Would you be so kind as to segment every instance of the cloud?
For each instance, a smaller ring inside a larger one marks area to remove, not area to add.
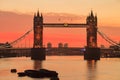
[[[27,14],[18,13],[6,11],[0,11],[0,29],[1,27],[0,32],[2,31],[5,32],[14,32],[18,31],[16,32],[21,32],[27,30],[28,30],[33,27],[33,15]],[[48,23],[52,22],[50,23],[67,23],[65,22],[72,23],[80,23],[85,22],[85,16],[76,15],[72,14],[64,13],[43,13],[44,18],[44,22]]]
[[[33,28],[33,16],[35,15],[30,14],[26,14],[7,11],[0,11],[0,38],[3,38],[1,39],[0,40],[1,41],[12,41],[20,37],[20,35],[18,35],[20,32],[21,36],[23,34],[30,29]],[[71,22],[76,23],[74,22],[78,22],[82,23],[81,22],[84,18],[84,16],[74,15],[75,14],[60,13],[43,13],[44,18],[44,22],[48,23],[52,22],[51,23],[60,22],[64,23],[62,22]],[[51,32],[58,33],[55,29]],[[50,32],[52,31],[48,31],[45,33]],[[9,35],[11,36],[8,36]]]
[[[78,15],[65,13],[45,13],[44,16],[45,22],[50,22],[63,23],[67,22],[68,23],[81,23],[85,22],[85,19],[86,17],[82,15]]]
[[[25,28],[25,30],[31,26],[32,26],[32,16],[30,15],[24,14],[20,14],[12,12],[4,11],[0,11],[0,29],[1,27],[0,32],[20,32],[24,30]]]

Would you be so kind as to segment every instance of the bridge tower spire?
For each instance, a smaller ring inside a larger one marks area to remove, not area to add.
[[[94,16],[93,11],[91,9],[91,14],[88,16],[86,20],[87,24],[89,27],[87,27],[87,47],[97,47],[97,16]]]
[[[38,10],[37,15],[34,15],[33,25],[34,27],[33,26],[34,34],[34,41],[33,48],[42,48],[43,46],[43,17],[39,15],[39,11]]]

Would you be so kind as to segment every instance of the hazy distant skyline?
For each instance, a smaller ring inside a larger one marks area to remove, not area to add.
[[[77,24],[80,20],[80,24],[82,22],[85,22],[86,17],[88,16],[91,10],[93,10],[96,15],[97,13],[98,19],[98,27],[103,30],[103,32],[107,33],[113,39],[117,41],[120,41],[119,33],[120,27],[120,10],[119,12],[120,6],[120,1],[118,0],[50,0],[52,1],[46,0],[0,0],[0,29],[1,27],[0,34],[0,42],[7,41],[8,39],[11,41],[15,39],[26,31],[33,26],[33,14],[39,9],[40,12],[42,12],[45,18],[48,22],[57,21],[56,19],[58,19],[58,16],[62,15],[62,22],[77,22]],[[48,29],[46,32],[45,38],[47,41],[51,40],[51,37],[57,37],[56,35],[62,35],[66,36],[67,35],[69,36],[69,38],[65,38],[66,40],[64,41],[67,43],[72,42],[66,39],[73,39],[72,38],[72,36],[75,36],[74,40],[78,41],[71,44],[79,46],[80,43],[81,42],[83,41],[82,45],[83,44],[85,43],[86,35],[85,30],[82,30],[82,32],[79,33],[78,34],[79,30],[74,30],[70,33],[67,34],[66,30],[68,29],[63,30],[62,28],[62,32],[66,31],[64,32],[66,33],[59,33],[55,30]],[[77,36],[80,34],[85,34],[81,36],[83,37],[83,39],[77,39]],[[49,36],[46,35],[53,31],[53,34],[57,34],[55,35]],[[13,37],[9,38],[6,34],[10,34],[10,32]],[[59,38],[55,38],[57,39],[51,42],[55,42],[59,40]],[[67,19],[72,19],[71,21]],[[67,16],[67,18],[65,17],[63,16]],[[76,35],[72,35],[72,34],[73,33],[74,34]],[[16,34],[19,33],[19,35]],[[103,42],[99,41],[101,42],[100,44]],[[77,43],[78,42],[79,42],[78,44]],[[9,29],[6,29],[7,28]],[[81,31],[81,28],[80,30]]]

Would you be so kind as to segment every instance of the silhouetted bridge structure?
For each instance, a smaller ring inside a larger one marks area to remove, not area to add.
[[[75,55],[79,56],[83,56],[84,54],[84,50],[85,48],[76,47],[62,48],[54,47],[52,48],[46,48],[46,55],[51,56],[51,55],[56,56],[54,55],[61,56],[73,56],[71,55],[75,56]],[[3,48],[5,49],[0,49],[0,58],[1,58],[4,57],[2,58],[9,57],[31,57],[31,48]],[[100,53],[101,53],[100,57],[105,57],[103,58],[112,57],[120,57],[120,51],[115,52],[114,49],[108,48],[102,48],[104,49],[100,49]]]
[[[83,28],[90,27],[86,24],[82,24],[74,23],[44,23],[43,25],[44,27],[53,28],[58,28],[62,27],[63,28]]]
[[[10,43],[12,45],[19,42],[22,39],[27,35],[33,30],[34,36],[33,44],[33,48],[18,48],[4,49],[0,50],[3,51],[1,50],[6,51],[11,51],[11,53],[14,53],[15,51],[22,52],[23,50],[23,52],[27,51],[25,52],[29,51],[28,52],[30,51],[31,57],[33,59],[38,59],[43,60],[45,59],[45,55],[46,49],[43,45],[43,29],[44,27],[53,28],[86,28],[87,38],[86,36],[87,40],[86,46],[85,48],[86,50],[84,54],[84,59],[87,60],[99,60],[100,58],[100,48],[98,48],[97,43],[97,33],[99,33],[102,37],[103,38],[108,42],[113,45],[118,45],[116,46],[120,47],[120,45],[114,41],[112,40],[99,30],[98,31],[97,22],[97,18],[96,14],[95,17],[92,10],[89,16],[87,16],[86,21],[86,23],[80,23],[82,24],[74,23],[43,23],[43,17],[41,13],[40,15],[38,10],[37,14],[34,14],[33,25],[33,29],[29,30],[28,32],[27,32],[19,38],[16,40]]]

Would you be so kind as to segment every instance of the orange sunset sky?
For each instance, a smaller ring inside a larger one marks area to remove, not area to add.
[[[55,23],[53,22],[62,23],[86,23],[86,18],[89,14],[91,10],[98,16],[98,28],[112,39],[115,41],[119,42],[120,40],[120,0],[0,0],[0,43],[9,42],[11,42],[18,38],[27,31],[33,28],[33,17],[34,13],[38,11],[43,13],[44,18],[44,22]],[[78,47],[82,47],[86,45],[86,29],[80,28],[75,29],[65,28],[44,28],[44,45],[45,45],[49,42],[51,42],[55,47],[60,42],[64,43],[68,43],[70,47],[71,46]],[[22,45],[26,40],[26,44],[32,45],[33,43],[33,38],[32,33],[26,37],[30,38],[23,41],[24,42],[19,43],[19,45]],[[102,44],[106,45],[104,46],[109,46],[109,44],[98,35],[98,46],[100,46]]]

